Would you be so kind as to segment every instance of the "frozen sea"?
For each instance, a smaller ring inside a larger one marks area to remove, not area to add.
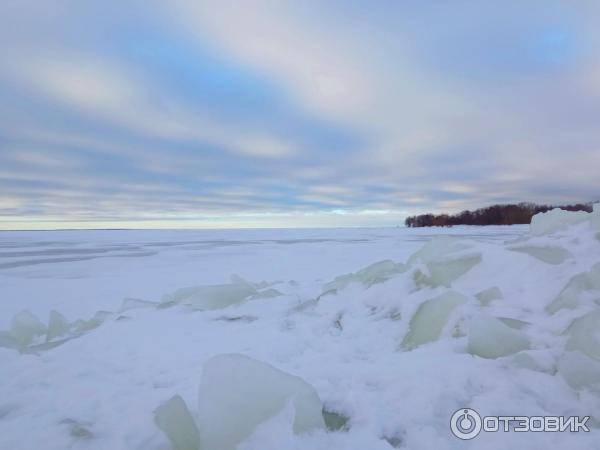
[[[331,280],[338,275],[358,270],[376,261],[387,259],[402,261],[435,235],[458,235],[486,241],[502,241],[521,234],[526,228],[519,226],[509,227],[459,227],[443,229],[433,232],[429,229],[384,228],[380,229],[274,229],[238,230],[111,230],[0,232],[0,280],[3,300],[0,305],[0,327],[7,325],[14,314],[25,308],[44,318],[53,309],[65,312],[74,319],[93,314],[97,310],[113,310],[120,306],[123,298],[129,297],[158,300],[166,293],[185,286],[226,283],[234,273],[250,280],[295,280],[309,289]]]
[[[199,396],[204,364],[219,354],[241,354],[299,378],[314,388],[324,408],[347,421],[340,429],[318,428],[300,433],[293,431],[294,411],[290,405],[265,419],[237,444],[239,449],[490,449],[534,447],[584,449],[599,448],[600,399],[594,377],[599,375],[594,344],[600,338],[587,328],[570,338],[574,321],[598,312],[594,266],[600,262],[600,243],[591,224],[582,223],[532,236],[528,226],[468,227],[413,229],[118,230],[0,232],[0,366],[0,449],[170,449],[174,445],[154,421],[154,410],[174,395],[181,396],[195,422],[207,406]],[[590,432],[568,433],[483,432],[473,440],[461,441],[449,432],[452,412],[467,406],[484,415],[589,415]],[[573,295],[575,304],[556,304],[556,299],[574,276],[590,273],[591,281]],[[570,374],[563,369],[567,352],[587,358]],[[226,420],[237,413],[215,403],[214,416]],[[359,271],[384,260],[370,270]]]

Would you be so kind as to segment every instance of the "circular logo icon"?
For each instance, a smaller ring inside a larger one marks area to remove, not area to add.
[[[450,422],[450,427],[453,434],[458,438],[464,440],[469,440],[475,438],[481,430],[482,426],[482,421],[480,415],[475,410],[467,408],[463,408],[456,411],[452,416]]]

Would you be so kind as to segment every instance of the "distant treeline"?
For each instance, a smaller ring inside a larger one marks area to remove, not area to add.
[[[529,224],[533,215],[542,212],[546,212],[554,208],[558,208],[569,211],[583,211],[592,212],[593,207],[593,203],[554,206],[544,205],[539,205],[531,203],[522,203],[518,204],[511,204],[495,205],[471,211],[466,210],[454,215],[444,214],[435,215],[433,214],[426,214],[407,217],[404,224],[408,227],[448,226],[459,225],[498,225]]]

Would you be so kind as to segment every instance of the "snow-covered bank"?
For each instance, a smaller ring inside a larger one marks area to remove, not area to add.
[[[92,232],[1,233],[0,280],[1,285],[0,350],[0,448],[169,449],[172,442],[180,448],[230,446],[242,449],[430,449],[531,447],[593,449],[600,440],[600,213],[551,213],[536,218],[531,227],[459,227],[454,229],[320,230],[273,230],[214,232]],[[590,415],[590,433],[482,433],[472,441],[460,441],[450,433],[449,418],[460,407],[470,407],[485,415]]]

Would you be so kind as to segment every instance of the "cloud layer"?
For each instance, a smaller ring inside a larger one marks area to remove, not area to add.
[[[586,201],[600,198],[600,127],[600,34],[596,25],[600,10],[593,2],[511,1],[498,3],[440,2],[273,2],[263,1],[83,2],[60,0],[47,4],[25,0],[0,5],[0,216],[0,228],[129,227],[342,226],[396,225],[408,214],[425,211],[453,211],[498,202],[529,201],[547,202]]]

